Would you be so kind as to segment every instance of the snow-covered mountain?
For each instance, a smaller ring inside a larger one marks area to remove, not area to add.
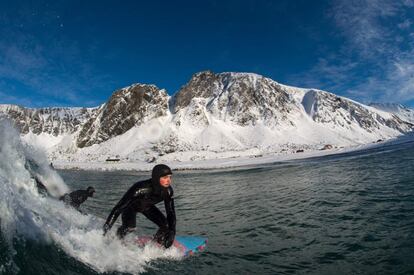
[[[119,135],[123,134],[133,127],[138,126],[153,118],[167,115],[168,105],[168,95],[165,90],[161,90],[153,85],[148,85],[136,84],[129,87],[116,91],[111,97],[108,102],[100,107],[94,114],[83,126],[77,139],[77,146],[80,148],[97,144]]]
[[[396,115],[401,119],[407,122],[414,124],[414,109],[411,109],[404,106],[400,104],[386,103],[372,103],[368,105],[376,108],[378,108],[377,109],[392,113]]]
[[[156,161],[184,161],[227,157],[252,156],[292,152],[299,150],[317,150],[327,145],[339,147],[369,143],[394,137],[411,131],[413,126],[392,113],[370,107],[334,94],[314,89],[305,89],[286,86],[259,75],[248,73],[222,73],[216,74],[210,71],[197,73],[172,98],[163,90],[153,85],[136,84],[116,91],[108,102],[99,107],[90,109],[68,108],[30,109],[8,105],[1,106],[0,111],[13,119],[28,143],[40,144],[46,148],[51,158],[70,161],[103,161],[110,156],[118,156],[121,160],[151,162]]]
[[[241,73],[231,73],[215,74],[208,71],[196,74],[173,98],[174,114],[178,114],[176,119],[187,119],[194,120],[191,114],[203,113],[202,120],[207,126],[208,122],[207,117],[210,116],[218,120],[231,122],[239,126],[255,125],[260,121],[269,126],[274,126],[280,124],[288,119],[286,115],[290,112],[298,111],[295,103],[288,92],[282,89],[280,85],[270,79],[253,74]]]
[[[34,109],[26,108],[14,105],[8,105],[0,104],[0,113],[5,114],[14,121],[16,128],[24,135],[30,133],[37,134],[42,134],[42,133],[54,136],[57,136],[75,132],[79,130],[89,118],[95,114],[97,108],[44,108]]]

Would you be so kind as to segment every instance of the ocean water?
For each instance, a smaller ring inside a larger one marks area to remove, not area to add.
[[[110,236],[103,238],[100,230],[104,220],[121,196],[134,182],[148,178],[149,173],[119,172],[57,171],[65,183],[72,189],[94,186],[96,190],[95,196],[84,203],[83,210],[89,215],[81,215],[51,199],[39,197],[32,192],[34,199],[10,200],[8,204],[0,205],[1,217],[16,215],[22,220],[41,220],[37,222],[25,222],[22,226],[11,217],[6,224],[2,219],[2,232],[0,240],[0,273],[7,274],[234,274],[414,274],[414,142],[410,139],[405,142],[346,154],[271,164],[265,166],[211,171],[178,171],[174,173],[173,180],[177,218],[177,234],[206,236],[209,240],[206,251],[190,258],[183,258],[174,251],[166,252],[153,247],[142,249],[118,241],[113,235],[118,223],[114,227]],[[156,229],[143,215],[138,215],[138,234],[153,234]],[[6,175],[0,175],[4,186],[14,186],[8,180]],[[1,195],[1,199],[9,199],[9,195]],[[22,215],[18,211],[28,212]]]

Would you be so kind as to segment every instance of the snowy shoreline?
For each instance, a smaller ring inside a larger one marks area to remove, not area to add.
[[[359,151],[376,148],[388,145],[403,143],[414,140],[414,134],[410,134],[399,137],[378,143],[365,144],[341,148],[337,148],[324,150],[316,150],[297,153],[287,153],[271,154],[257,157],[251,156],[200,160],[188,161],[162,161],[159,163],[165,163],[175,170],[209,170],[218,169],[241,168],[248,168],[249,166],[266,165],[278,162],[306,159]],[[155,164],[159,162],[149,163],[141,161],[131,162],[125,162],[121,161],[117,162],[74,162],[54,161],[53,164],[56,169],[70,170],[113,171],[150,171]]]

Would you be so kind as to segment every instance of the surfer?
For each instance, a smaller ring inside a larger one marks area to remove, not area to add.
[[[66,204],[71,206],[80,212],[82,212],[79,208],[81,204],[85,202],[88,198],[88,197],[92,197],[95,192],[95,191],[94,187],[89,186],[86,190],[77,190],[70,193],[65,194],[59,198],[61,200]]]
[[[122,215],[122,224],[117,231],[118,238],[123,238],[126,234],[135,230],[136,226],[136,215],[139,211],[147,218],[158,226],[159,228],[154,236],[154,240],[166,248],[170,247],[174,241],[176,230],[176,220],[173,195],[173,191],[171,184],[172,170],[167,165],[161,164],[154,166],[152,172],[152,178],[134,183],[112,210],[103,227],[104,235],[110,230],[121,213]],[[154,205],[164,200],[167,217]]]

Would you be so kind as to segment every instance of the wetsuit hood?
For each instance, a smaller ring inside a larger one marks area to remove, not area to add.
[[[152,171],[152,183],[155,184],[159,185],[159,181],[161,177],[163,177],[167,175],[172,175],[172,172],[169,166],[162,164],[161,164],[154,166],[154,167]]]
[[[93,195],[95,191],[94,187],[89,186],[86,190],[88,194],[88,196],[93,197]]]

